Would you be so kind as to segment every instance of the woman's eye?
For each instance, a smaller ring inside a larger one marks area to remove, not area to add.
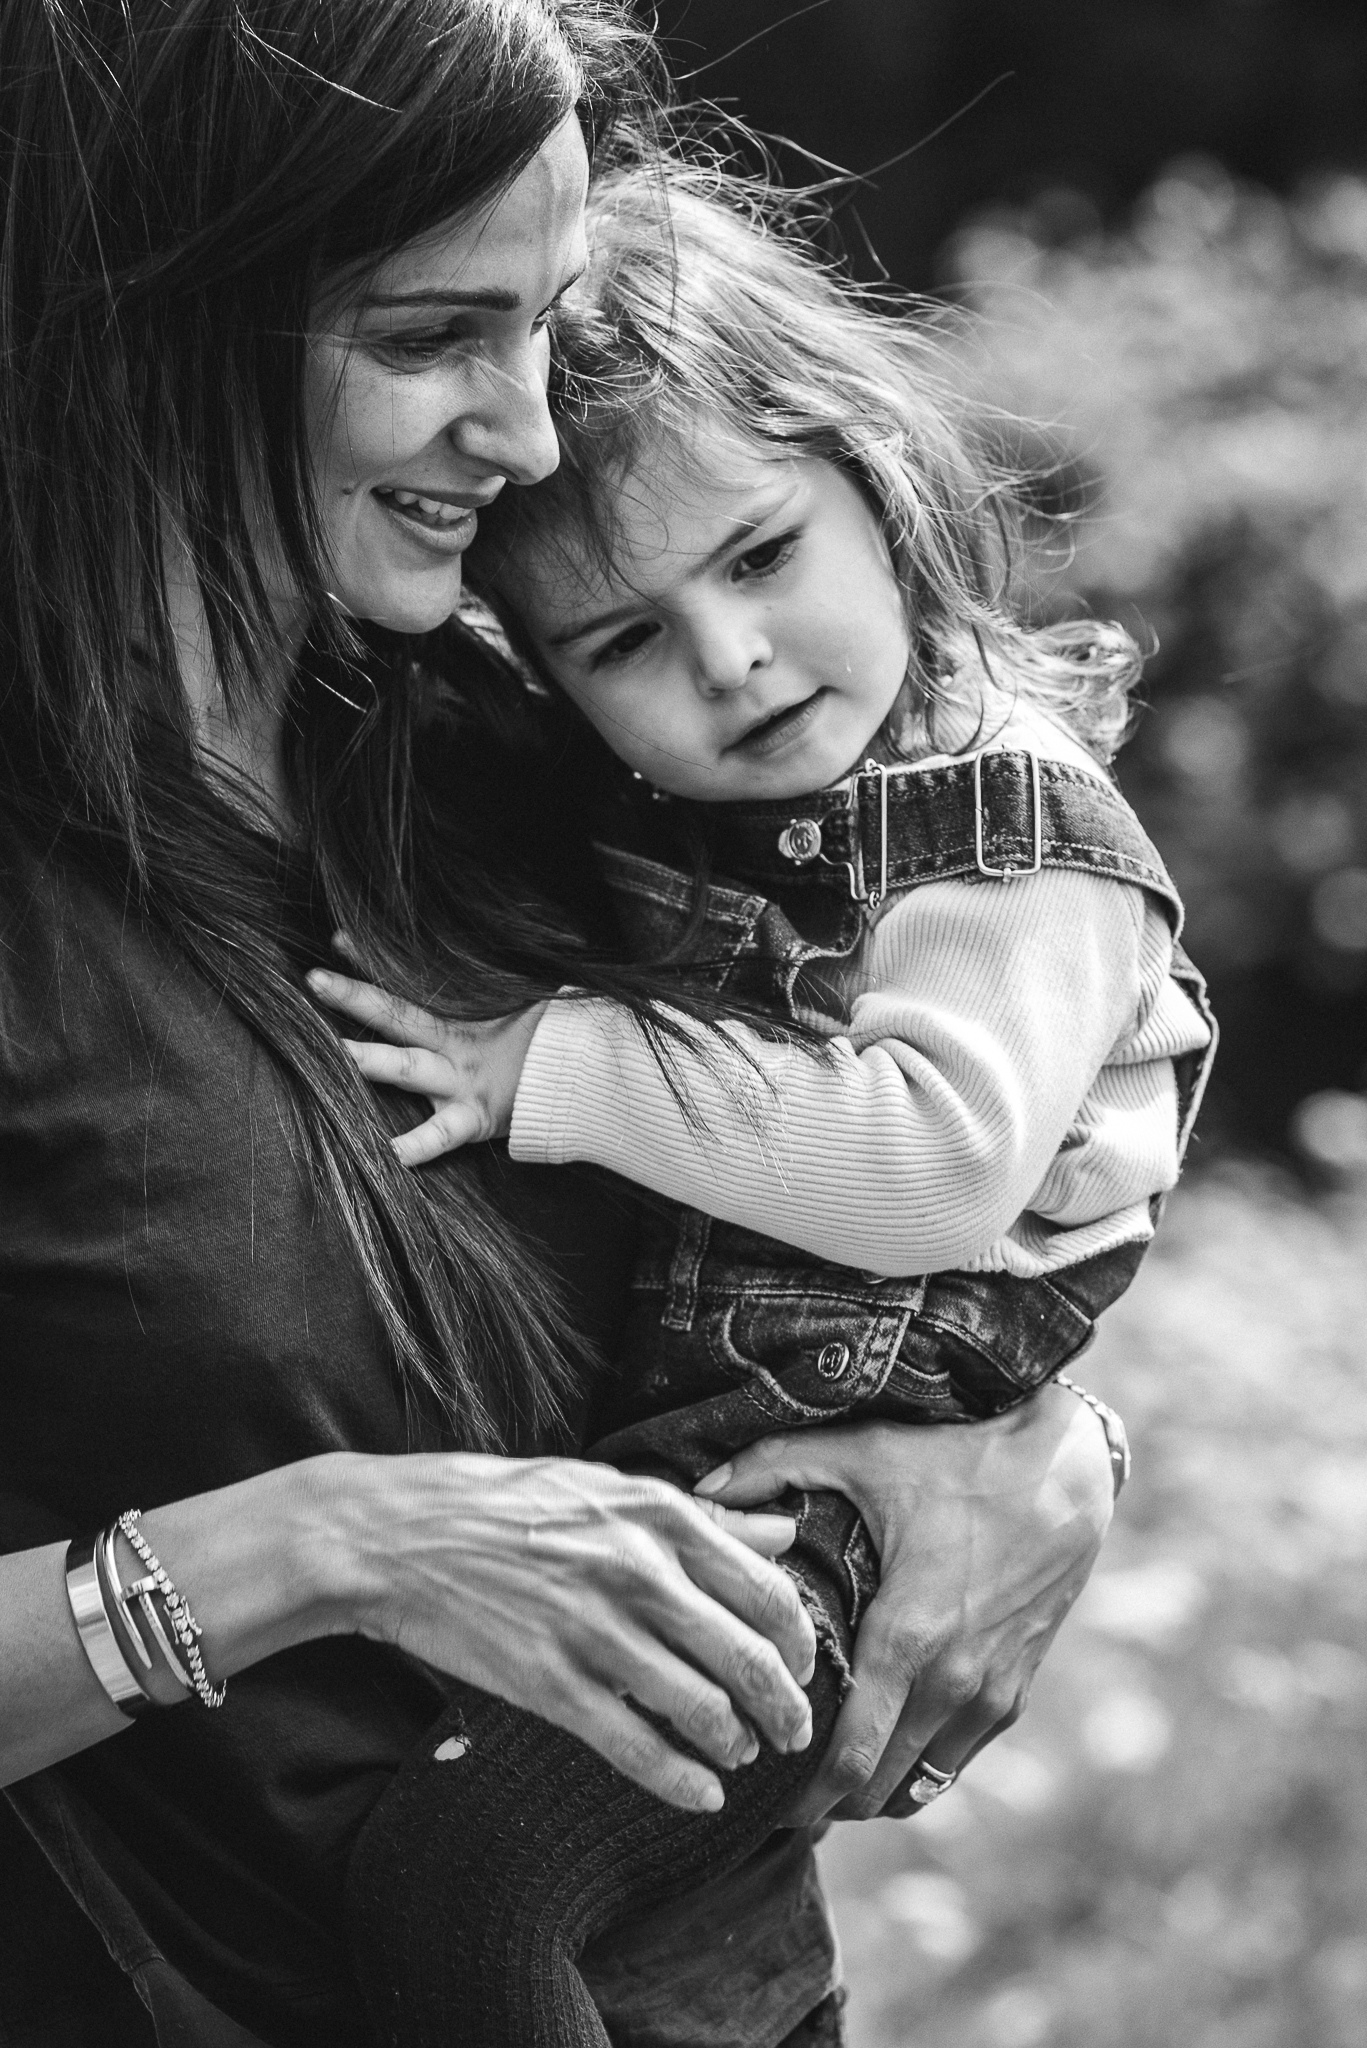
[[[386,334],[376,338],[370,345],[379,353],[402,368],[421,369],[467,350],[471,342],[468,335],[448,329],[436,332]]]
[[[789,532],[775,537],[746,550],[736,561],[736,570],[745,577],[756,578],[775,572],[789,559],[799,537],[796,532]]]
[[[597,650],[592,658],[591,665],[594,669],[626,660],[650,642],[660,630],[654,621],[642,620],[626,628]]]

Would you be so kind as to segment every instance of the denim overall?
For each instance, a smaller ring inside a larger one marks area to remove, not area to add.
[[[378,2040],[396,2047],[607,2048],[608,2037],[578,1960],[605,1930],[740,1869],[773,1835],[819,1764],[847,1682],[854,1630],[877,1582],[877,1560],[856,1509],[840,1495],[822,1491],[786,1496],[800,1531],[787,1557],[824,1649],[808,1687],[814,1739],[802,1753],[762,1752],[748,1768],[729,1772],[721,1811],[688,1813],[645,1792],[567,1730],[465,1685],[377,1802],[352,1854],[347,1891],[350,1952]],[[607,1390],[596,1457],[688,1485],[740,1447],[775,1431],[860,1416],[929,1423],[985,1417],[1021,1401],[1086,1344],[1097,1315],[1128,1283],[1145,1247],[1133,1243],[1042,1280],[948,1272],[887,1280],[837,1266],[678,1206],[661,1204],[646,1231],[617,1383]],[[995,888],[1044,865],[1084,869],[1149,888],[1178,927],[1181,908],[1160,862],[1121,797],[1094,778],[1029,755],[1000,753],[930,771],[871,770],[801,803],[713,807],[701,822],[664,805],[658,822],[716,830],[716,867],[734,879],[709,887],[704,918],[692,917],[693,883],[674,865],[620,849],[602,854],[634,950],[647,959],[686,959],[725,993],[789,1014],[835,1003],[821,976],[860,945],[867,908],[923,881],[956,875]],[[1184,1062],[1179,1081],[1182,1138],[1194,1113],[1209,1056]],[[1200,979],[1179,955],[1173,973],[1202,1005]],[[753,1949],[755,1923],[731,1930]],[[759,1921],[759,1941],[774,1941],[772,1921]]]
[[[604,1399],[593,1457],[689,1485],[746,1444],[778,1431],[858,1417],[921,1423],[965,1422],[994,1415],[1024,1400],[1092,1341],[1097,1316],[1129,1286],[1148,1244],[1133,1241],[1042,1278],[950,1271],[888,1279],[839,1266],[699,1212],[660,1202],[645,1227],[623,1347],[624,1373]],[[1182,907],[1159,856],[1115,786],[1067,763],[1003,749],[930,770],[868,767],[840,785],[803,799],[708,807],[712,863],[732,879],[706,884],[706,914],[698,921],[692,878],[638,852],[602,845],[599,855],[633,954],[645,960],[688,960],[713,988],[788,1014],[816,1008],[839,1017],[839,999],[822,963],[844,961],[862,941],[866,915],[890,895],[945,878],[996,888],[1044,868],[1076,869],[1143,887],[1161,903],[1178,938]],[[860,1615],[878,1582],[875,1556],[857,1512],[837,1494],[791,1494],[785,1504],[799,1519],[798,1539],[787,1556],[825,1643],[843,1669]],[[1178,1062],[1179,1149],[1184,1149],[1210,1066],[1213,1045]],[[1213,1028],[1201,976],[1175,944],[1171,974]]]

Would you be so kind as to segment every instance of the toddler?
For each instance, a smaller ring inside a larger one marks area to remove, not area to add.
[[[395,1143],[414,1166],[457,1144],[507,1133],[515,1158],[595,1161],[654,1192],[626,1341],[593,1456],[718,1496],[731,1454],[760,1436],[847,1416],[971,1423],[1026,1398],[1088,1343],[1097,1315],[1129,1283],[1179,1168],[1214,1037],[1199,979],[1177,946],[1181,908],[1161,861],[1107,773],[1139,662],[1128,635],[1091,621],[1031,629],[1007,598],[1014,501],[920,330],[860,300],[786,230],[696,172],[615,173],[594,196],[590,267],[555,335],[561,471],[487,512],[471,569],[539,683],[575,706],[624,767],[600,854],[634,956],[710,989],[731,1015],[660,1046],[620,1007],[568,993],[493,1028],[448,1022],[339,975],[315,975],[317,993],[388,1040],[352,1046],[364,1073],[428,1097],[433,1114]],[[738,1768],[706,1813],[667,1808],[559,1729],[467,1688],[376,1807],[353,1858],[349,1888],[356,1965],[383,2041],[582,2045],[606,2040],[574,1960],[594,1934],[739,1861],[765,1839],[821,1758],[878,1566],[858,1513],[839,1495],[789,1496],[799,1533],[787,1558],[819,1633],[810,1748]],[[928,1801],[953,1778],[950,1754],[920,1759],[911,1797]]]

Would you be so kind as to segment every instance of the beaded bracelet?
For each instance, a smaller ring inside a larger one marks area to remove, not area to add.
[[[1114,1498],[1118,1497],[1130,1475],[1131,1467],[1131,1452],[1124,1422],[1118,1413],[1094,1395],[1063,1374],[1055,1374],[1055,1383],[1073,1393],[1096,1413],[1103,1425],[1112,1467]]]
[[[101,1535],[72,1540],[68,1547],[65,1562],[65,1580],[68,1600],[81,1644],[91,1668],[110,1700],[127,1719],[135,1718],[156,1703],[140,1681],[118,1639],[111,1620],[98,1564]]]
[[[203,1634],[186,1601],[176,1588],[137,1526],[140,1510],[127,1510],[119,1516],[117,1524],[142,1563],[150,1580],[144,1597],[149,1603],[152,1587],[160,1594],[194,1690],[206,1708],[221,1708],[226,1696],[226,1683],[214,1688],[207,1677],[197,1639]],[[148,1582],[138,1581],[139,1589]]]

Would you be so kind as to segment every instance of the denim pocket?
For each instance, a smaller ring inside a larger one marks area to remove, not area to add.
[[[972,1274],[951,1272],[930,1276],[919,1311],[910,1321],[889,1381],[889,1392],[916,1399],[934,1379],[951,1391],[953,1408],[962,1416],[978,1418],[996,1414],[1022,1401],[1086,1348],[1094,1333],[1094,1321],[1085,1309],[1047,1279],[1022,1280],[1005,1273]]]
[[[764,1388],[774,1416],[805,1423],[825,1420],[876,1397],[888,1377],[911,1315],[910,1306],[896,1299],[874,1306],[869,1296],[770,1289],[755,1285],[752,1281],[709,1307],[704,1325],[709,1353],[730,1378]]]

